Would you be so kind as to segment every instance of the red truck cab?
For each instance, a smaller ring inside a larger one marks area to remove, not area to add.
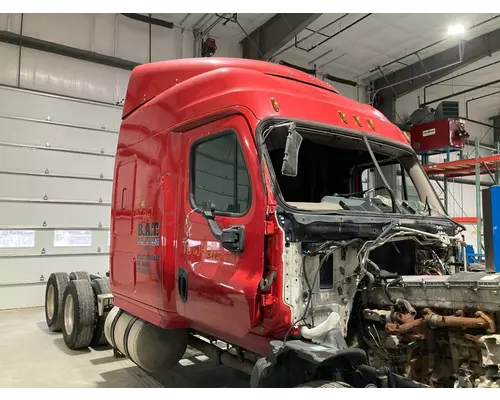
[[[457,226],[444,217],[441,205],[403,133],[374,108],[342,96],[329,84],[299,71],[275,64],[241,59],[206,58],[159,62],[136,67],[131,75],[125,100],[115,164],[111,227],[110,281],[116,307],[134,317],[165,330],[180,330],[229,343],[256,356],[266,357],[273,341],[296,337],[313,338],[315,327],[333,324],[333,309],[346,324],[341,330],[347,337],[347,321],[353,309],[353,297],[346,297],[334,279],[337,270],[321,272],[322,298],[328,306],[322,311],[318,292],[312,290],[303,269],[301,257],[321,250],[308,250],[307,245],[329,240],[351,245],[353,240],[375,238],[395,218],[408,226],[430,232],[438,225],[449,234],[455,233]],[[423,222],[422,214],[404,211],[408,205],[393,196],[395,188],[386,187],[393,206],[370,200],[374,213],[348,196],[343,199],[338,193],[357,193],[363,190],[363,172],[377,170],[404,154],[402,167],[413,182],[419,200],[435,212]],[[286,140],[296,129],[303,136],[297,173],[279,174]],[[337,138],[343,151],[332,152],[322,145],[329,136]],[[360,283],[349,278],[345,291]],[[383,154],[377,164],[369,154]],[[332,306],[331,293],[341,297]],[[316,132],[321,132],[321,138],[309,140]],[[359,159],[359,170],[349,163]],[[314,314],[305,315],[314,306]]]

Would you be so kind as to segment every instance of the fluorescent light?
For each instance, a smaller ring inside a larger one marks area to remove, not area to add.
[[[448,35],[457,35],[463,33],[464,33],[465,29],[464,25],[460,24],[456,24],[448,27]]]

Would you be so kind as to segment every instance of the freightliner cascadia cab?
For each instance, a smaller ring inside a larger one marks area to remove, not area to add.
[[[414,278],[442,282],[465,268],[458,255],[463,245],[458,235],[462,228],[447,217],[435,191],[404,134],[373,107],[342,96],[331,85],[299,71],[275,64],[241,59],[179,59],[142,65],[133,69],[127,89],[115,163],[111,231],[110,281],[115,306],[106,320],[106,335],[115,348],[152,373],[173,366],[182,356],[188,344],[209,354],[218,361],[252,374],[252,386],[294,386],[324,379],[354,386],[373,384],[383,375],[395,386],[417,385],[414,381],[429,383],[428,371],[415,366],[412,359],[430,357],[420,326],[427,326],[428,308],[436,307],[432,321],[463,307],[442,302],[437,292],[421,298],[405,288]],[[474,313],[459,315],[474,327],[485,326]],[[464,361],[455,354],[453,362],[460,366]],[[437,323],[446,336],[446,324]],[[226,343],[228,347],[217,347],[218,340]]]

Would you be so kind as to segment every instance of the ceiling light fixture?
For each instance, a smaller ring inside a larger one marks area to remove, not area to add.
[[[456,24],[454,25],[450,25],[448,28],[448,35],[457,35],[465,32],[465,28],[464,25],[460,24]]]

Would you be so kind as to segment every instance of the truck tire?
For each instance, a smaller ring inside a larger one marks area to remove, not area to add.
[[[106,312],[101,316],[98,315],[97,304],[97,296],[100,294],[107,294],[111,293],[110,284],[108,279],[96,279],[91,282],[92,289],[95,296],[95,303],[96,323],[93,336],[90,345],[91,347],[100,346],[107,344],[107,342],[104,331],[104,327],[107,316],[110,311]]]
[[[79,280],[84,279],[89,281],[91,280],[90,277],[89,273],[85,271],[78,271],[74,272],[71,272],[69,275],[69,279],[72,280]]]
[[[295,387],[300,388],[351,388],[353,387],[344,382],[338,381],[331,381],[321,380],[319,381],[312,381]]]
[[[68,283],[64,292],[63,305],[63,323],[62,328],[64,341],[67,347],[72,350],[76,350],[86,348],[90,345],[94,332],[96,316],[94,294],[89,280],[82,279],[80,280],[73,280]]]
[[[50,331],[55,332],[61,331],[63,320],[63,297],[65,289],[69,281],[68,273],[60,272],[50,274],[47,284],[45,295],[45,316],[47,325]]]

